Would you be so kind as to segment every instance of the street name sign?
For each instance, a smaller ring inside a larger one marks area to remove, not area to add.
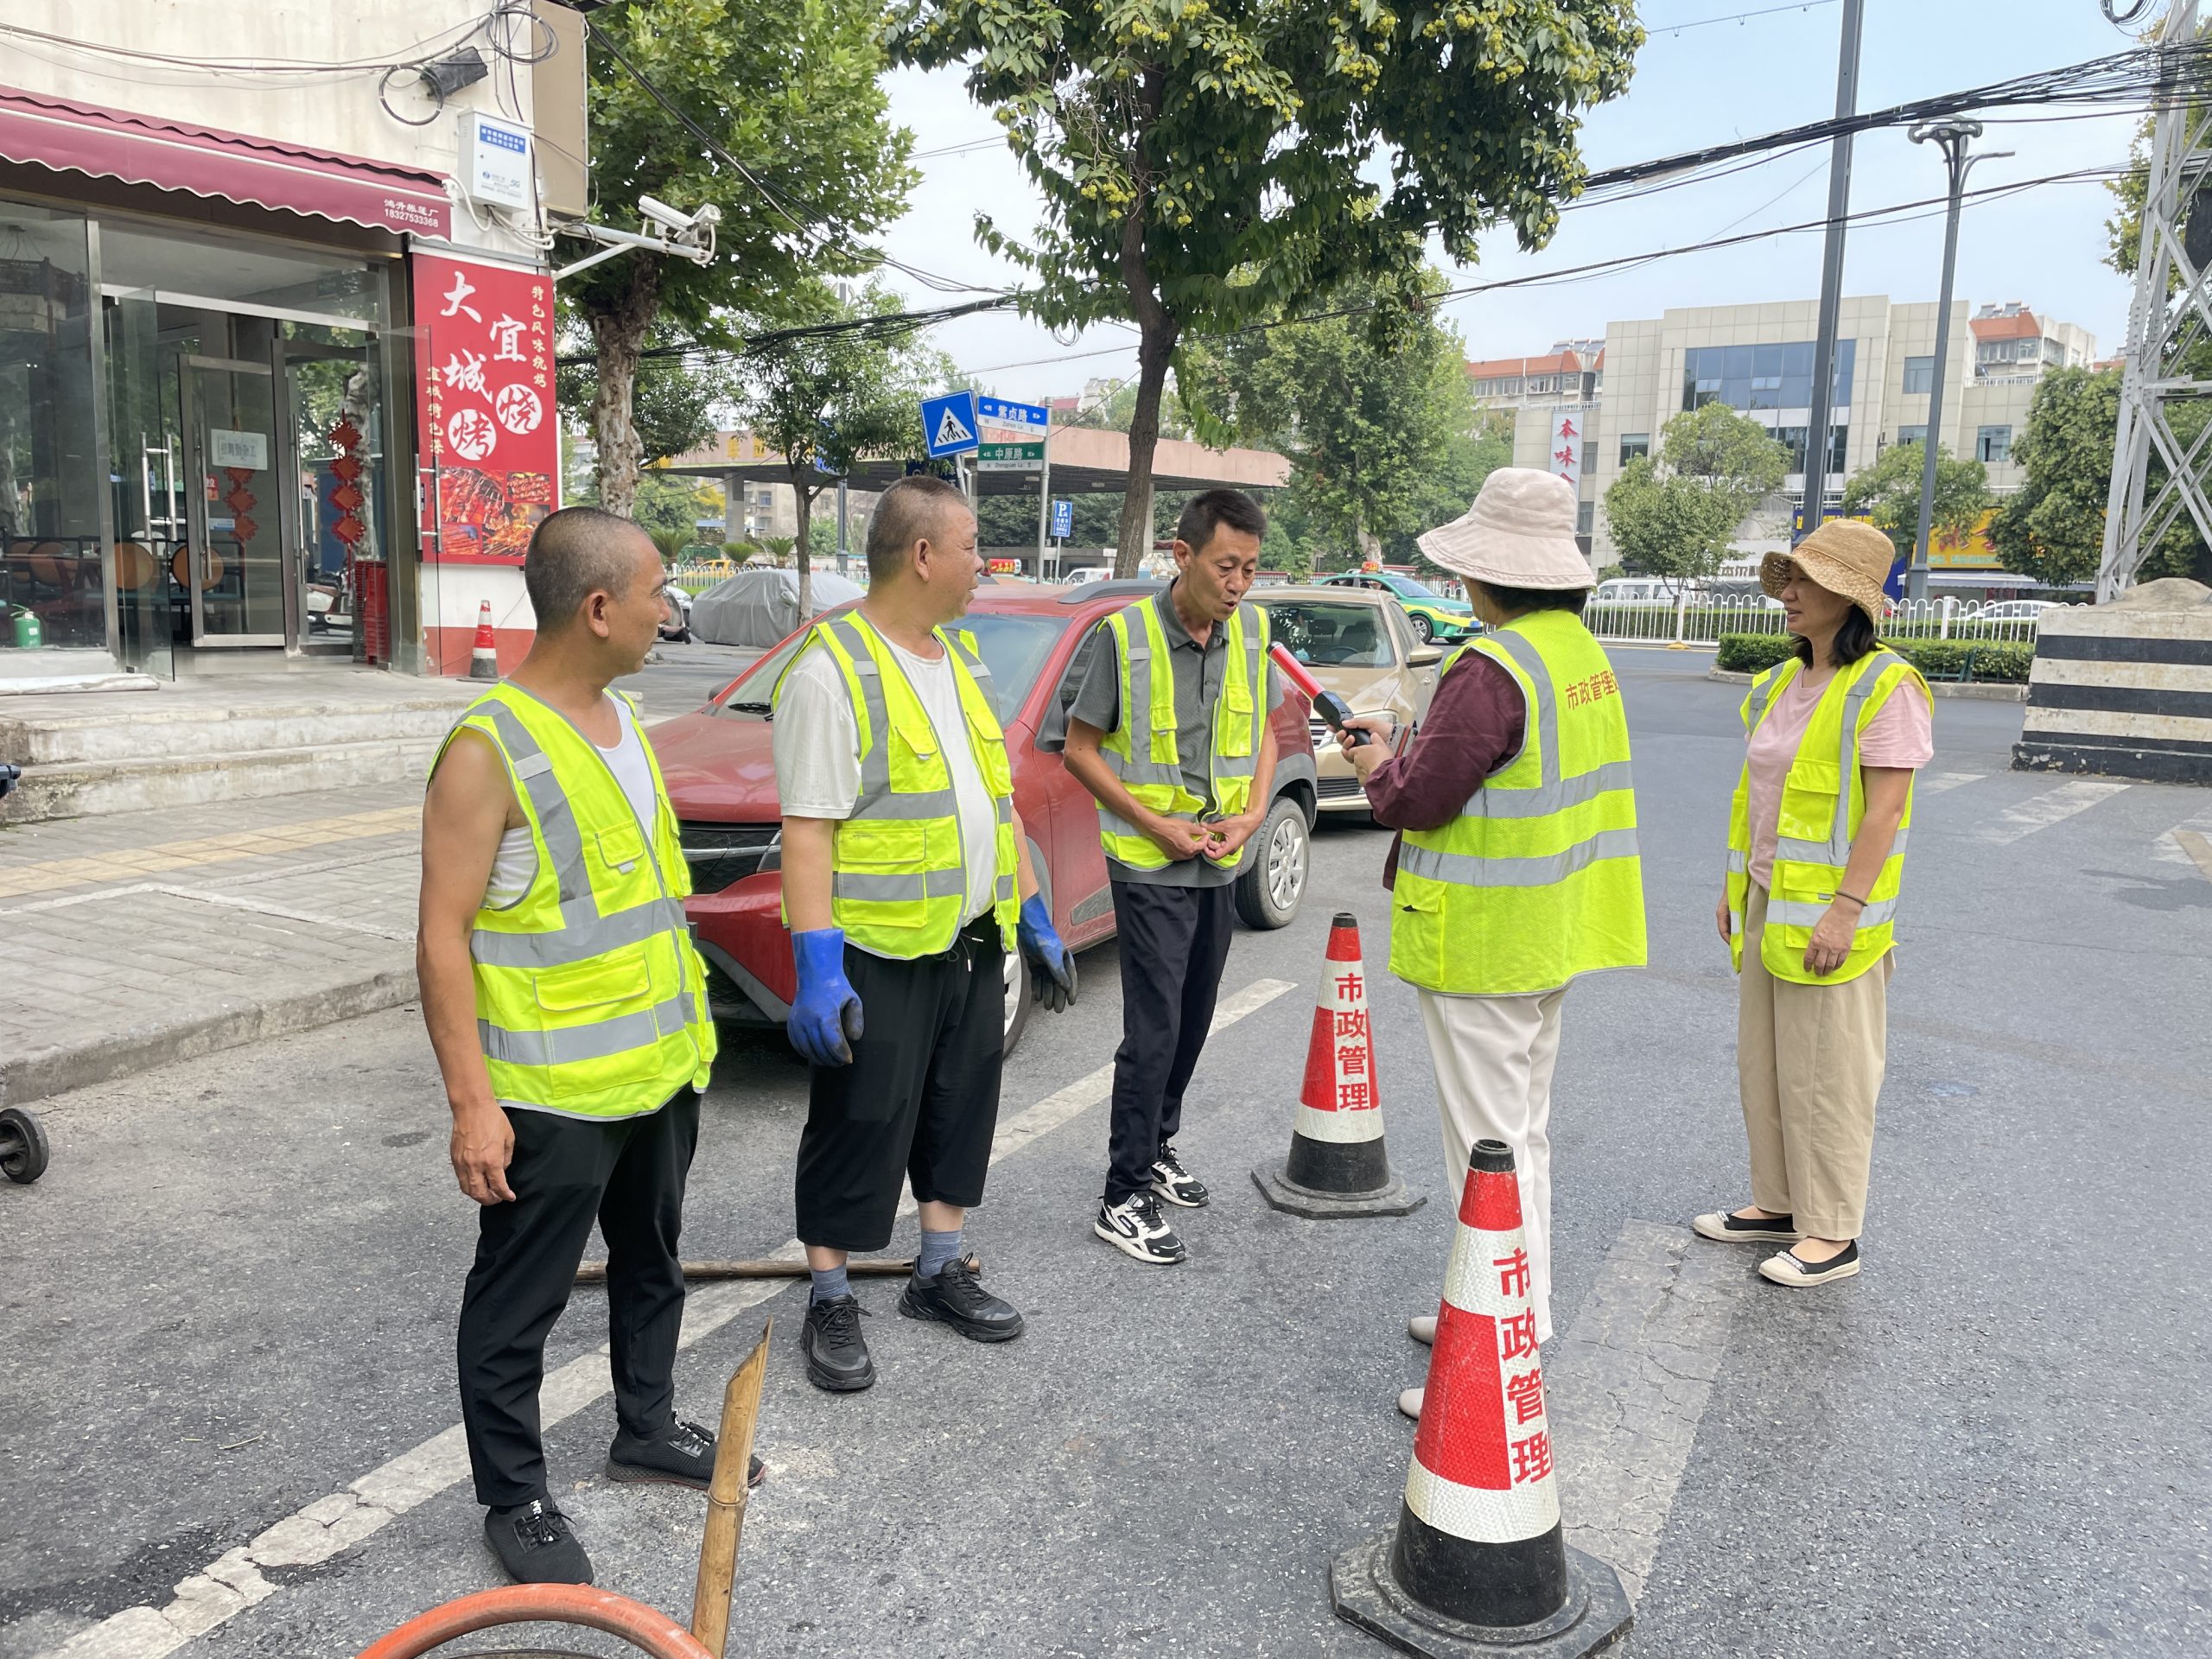
[[[983,443],[977,447],[976,466],[977,472],[1040,472],[1045,463],[1045,442],[1041,440],[1035,441]]]
[[[979,423],[976,399],[971,391],[963,391],[922,401],[920,407],[927,453],[933,459],[976,450],[979,442]]]
[[[1049,413],[1046,407],[982,396],[976,400],[976,412],[982,422],[996,425],[1033,427],[1042,429],[1048,425]]]

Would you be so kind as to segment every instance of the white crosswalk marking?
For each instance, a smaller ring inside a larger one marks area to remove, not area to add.
[[[1924,794],[1940,793],[1968,784],[1980,781],[1988,774],[1945,772],[1923,774],[1917,785],[1918,792]]]
[[[2130,787],[2123,783],[2078,780],[2036,795],[2005,809],[1995,822],[1983,825],[1976,832],[1977,838],[1993,844],[2010,844],[2086,810]]]

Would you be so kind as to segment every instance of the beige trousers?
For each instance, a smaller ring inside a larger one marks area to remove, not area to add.
[[[1533,995],[1471,996],[1417,992],[1435,1077],[1449,1197],[1455,1210],[1466,1181],[1471,1147],[1480,1138],[1501,1140],[1513,1149],[1530,1272],[1530,1287],[1540,1344],[1551,1339],[1549,1247],[1550,1188],[1548,1116],[1565,988]]]
[[[1834,984],[1810,985],[1775,979],[1760,960],[1759,943],[1768,901],[1767,889],[1751,885],[1744,917],[1745,941],[1739,985],[1738,1064],[1741,1103],[1749,1146],[1752,1204],[1767,1211],[1794,1216],[1796,1229],[1810,1236],[1842,1242],[1859,1238],[1863,1226],[1877,1100],[1885,1068],[1886,985],[1894,966],[1894,952],[1858,977]]]

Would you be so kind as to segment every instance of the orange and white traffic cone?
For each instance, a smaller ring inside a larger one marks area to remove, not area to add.
[[[1554,1468],[1553,1426],[1546,1410],[1518,1188],[1510,1147],[1489,1139],[1472,1147],[1412,1460],[1395,1531],[1348,1552],[1332,1565],[1332,1603],[1341,1617],[1406,1652],[1433,1657],[1510,1653],[1572,1659],[1606,1650],[1627,1635],[1632,1610],[1617,1573],[1606,1564],[1565,1545]]]
[[[498,664],[496,639],[489,601],[486,600],[480,603],[479,621],[473,643],[468,677],[474,680],[497,681],[500,677]]]
[[[1308,1219],[1409,1214],[1427,1199],[1393,1174],[1386,1153],[1375,1052],[1357,918],[1340,912],[1333,918],[1309,1042],[1306,1071],[1287,1159],[1253,1169],[1252,1177],[1268,1205]]]

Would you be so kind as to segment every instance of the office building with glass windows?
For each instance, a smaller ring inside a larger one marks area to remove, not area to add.
[[[1569,357],[1587,366],[1569,396],[1534,396],[1526,372],[1512,385],[1506,359],[1469,364],[1478,404],[1513,413],[1516,465],[1545,465],[1578,483],[1595,567],[1614,563],[1601,505],[1605,492],[1634,458],[1655,452],[1669,418],[1718,401],[1761,423],[1791,454],[1781,505],[1794,513],[1806,492],[1805,446],[1815,401],[1812,379],[1818,304],[1807,301],[1669,310],[1658,318],[1609,324],[1599,352],[1584,354],[1563,342],[1545,358],[1516,360],[1538,365],[1563,390],[1570,377],[1558,365]],[[2052,367],[2088,365],[2094,358],[2094,340],[2081,327],[2042,317],[2018,302],[1977,307],[1958,301],[1952,306],[1940,442],[1948,453],[1982,460],[1994,493],[2015,491],[2023,480],[2011,447],[2024,422],[2036,380]],[[1838,508],[1845,481],[1891,446],[1923,439],[1935,376],[1936,305],[1892,303],[1886,296],[1851,296],[1843,300],[1830,400],[1831,426],[1826,491],[1829,511]],[[1787,531],[1788,514],[1777,511],[1770,523],[1746,524],[1746,551]],[[1580,442],[1560,441],[1569,423]]]

